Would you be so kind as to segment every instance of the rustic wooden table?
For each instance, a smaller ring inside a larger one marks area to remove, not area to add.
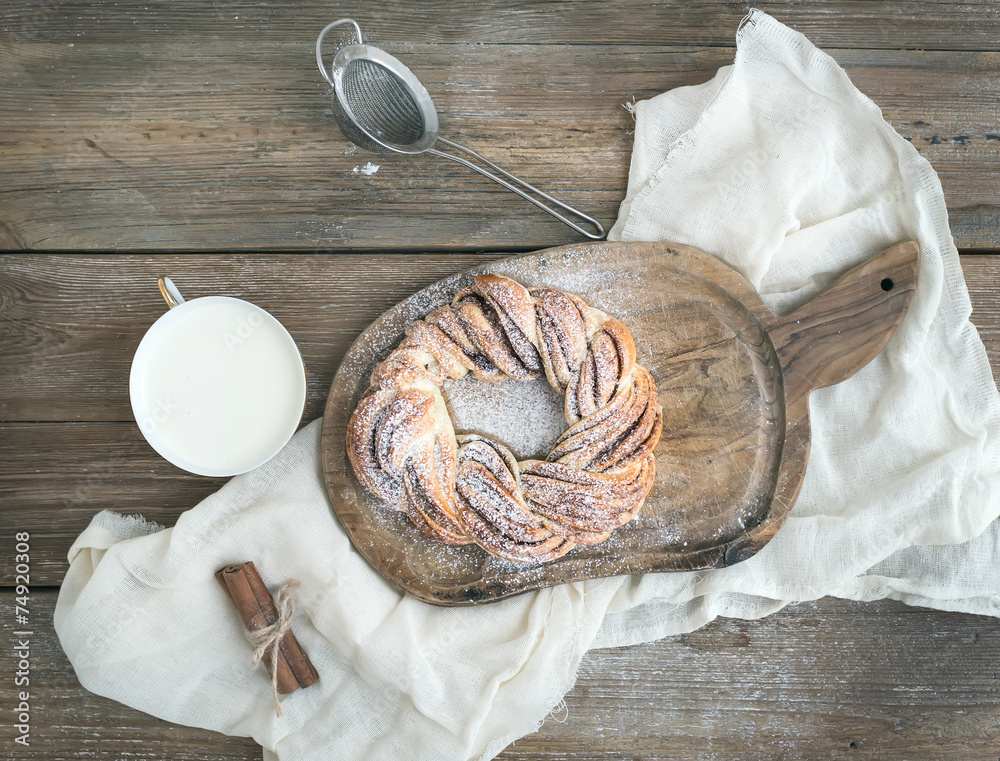
[[[707,79],[734,56],[733,37],[745,8],[729,2],[451,2],[271,4],[185,0],[21,2],[0,5],[0,249],[0,314],[0,611],[2,756],[35,759],[257,759],[254,742],[168,724],[82,690],[56,641],[50,618],[68,547],[96,511],[105,507],[167,523],[220,486],[217,481],[184,474],[152,453],[132,420],[126,391],[130,358],[144,330],[162,312],[154,277],[170,273],[191,294],[239,295],[272,310],[295,335],[309,368],[310,394],[305,419],[317,416],[339,360],[358,333],[386,308],[426,284],[486,259],[577,240],[569,230],[502,190],[445,161],[371,157],[350,147],[336,129],[326,86],[314,67],[312,44],[319,27],[336,16],[356,17],[369,37],[417,70],[436,101],[447,132],[610,225],[628,178],[631,120],[622,103]],[[507,749],[501,758],[770,759],[832,757],[993,760],[1000,756],[1000,620],[909,608],[893,602],[857,604],[828,599],[794,606],[759,622],[721,620],[693,633],[648,645],[589,653],[567,702],[568,713]],[[992,2],[934,3],[825,0],[809,3],[775,0],[758,4],[826,49],[940,173],[978,324],[995,369],[1000,367],[1000,191],[1000,7]],[[31,746],[13,745],[15,531],[31,534]],[[370,158],[381,166],[373,175],[358,171]]]

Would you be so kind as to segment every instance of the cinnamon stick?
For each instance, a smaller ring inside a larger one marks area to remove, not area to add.
[[[257,631],[273,624],[278,620],[279,615],[271,595],[252,562],[226,566],[215,574],[233,603],[247,631]],[[288,630],[279,643],[276,671],[277,690],[281,694],[288,694],[301,687],[308,687],[318,680],[318,673],[292,632]],[[271,657],[268,653],[263,659],[271,680],[275,679]]]
[[[279,650],[290,668],[299,686],[305,688],[316,682],[319,677],[315,668],[298,642],[293,632],[289,631],[281,640],[279,644]],[[278,618],[278,613],[271,595],[252,562],[248,562],[248,577],[254,593],[269,624],[274,623]]]

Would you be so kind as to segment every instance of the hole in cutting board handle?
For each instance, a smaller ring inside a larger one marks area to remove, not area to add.
[[[890,278],[883,278],[880,284],[883,291],[888,292],[892,290],[894,286],[894,281]]]

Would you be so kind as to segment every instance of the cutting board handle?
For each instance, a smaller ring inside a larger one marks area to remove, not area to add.
[[[903,319],[916,289],[918,276],[919,245],[910,239],[895,245],[850,270],[808,302],[790,314],[776,318],[769,332],[780,362],[784,378],[786,404],[793,406],[807,397],[810,391],[838,383],[848,378],[875,358],[888,342]]]

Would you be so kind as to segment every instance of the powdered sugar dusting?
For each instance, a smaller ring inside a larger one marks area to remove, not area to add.
[[[552,449],[557,439],[568,428],[563,412],[563,400],[544,379],[529,382],[509,381],[488,383],[469,376],[460,380],[446,382],[443,389],[444,395],[456,433],[476,433],[499,441],[508,447],[518,460],[533,458],[544,459]]]

